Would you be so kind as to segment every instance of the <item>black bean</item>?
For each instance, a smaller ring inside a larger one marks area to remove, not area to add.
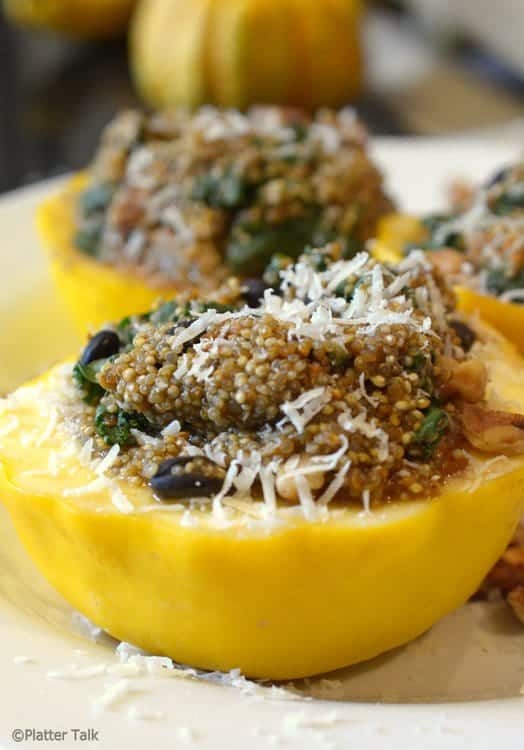
[[[467,325],[461,321],[457,320],[452,320],[449,325],[454,329],[460,340],[462,347],[465,352],[469,352],[469,351],[475,342],[477,337],[474,331]]]
[[[268,287],[262,278],[248,278],[243,281],[242,290],[242,298],[250,308],[255,308],[259,307],[264,296],[264,293]]]
[[[92,337],[85,348],[80,359],[80,364],[85,366],[94,361],[104,359],[118,353],[121,345],[119,337],[117,333],[111,330],[102,330]]]
[[[192,462],[215,464],[207,459],[200,457],[179,457],[163,461],[158,471],[150,481],[150,486],[161,500],[178,499],[184,499],[202,497],[210,497],[219,492],[223,484],[223,478],[212,477],[197,471],[184,472],[183,467]],[[172,473],[176,467],[181,467],[182,471]]]

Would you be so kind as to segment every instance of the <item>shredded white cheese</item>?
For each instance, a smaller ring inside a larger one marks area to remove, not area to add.
[[[101,476],[84,485],[77,487],[68,487],[63,490],[63,496],[68,497],[80,496],[86,494],[97,493],[103,490],[111,487],[111,483],[105,476]]]
[[[342,487],[348,472],[351,466],[351,461],[347,460],[342,466],[324,491],[317,500],[317,504],[320,506],[327,506]]]
[[[113,708],[138,690],[126,679],[122,679],[109,685],[108,685],[102,695],[94,701],[95,708],[99,708],[105,710]]]
[[[338,420],[339,425],[347,432],[359,432],[366,437],[372,439],[376,439],[379,446],[378,459],[381,463],[389,457],[389,438],[387,433],[378,426],[374,418],[368,420],[364,411],[355,416],[347,412],[339,415]]]
[[[112,503],[120,512],[125,514],[134,512],[134,506],[121,489],[117,484],[111,489],[111,499]]]
[[[325,387],[319,387],[302,393],[298,398],[291,402],[285,402],[281,407],[281,411],[285,414],[286,418],[277,423],[279,427],[283,426],[287,421],[291,422],[299,434],[302,434],[306,425],[319,413],[329,400],[329,393]]]
[[[181,430],[181,423],[176,419],[171,422],[163,429],[161,433],[163,437],[167,437],[172,436],[178,434]]]
[[[114,444],[110,449],[106,455],[97,465],[95,469],[95,473],[100,477],[103,477],[106,473],[115,463],[120,452],[120,445]]]
[[[370,490],[368,489],[364,489],[362,493],[362,502],[365,514],[369,514],[371,509],[370,506]]]

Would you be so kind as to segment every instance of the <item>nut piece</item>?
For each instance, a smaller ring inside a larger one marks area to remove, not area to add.
[[[465,401],[473,403],[477,403],[483,400],[488,379],[487,370],[483,362],[473,359],[474,360],[465,361],[458,364],[453,360],[449,360],[450,364],[448,376],[449,378],[443,390],[444,394],[448,397],[454,396],[461,398]],[[445,368],[448,364],[448,358],[443,358]]]
[[[510,455],[518,454],[524,452],[524,416],[505,412],[491,410],[471,404],[464,404],[459,415],[465,435],[472,446],[482,452]]]
[[[444,248],[444,249],[428,252],[428,256],[433,264],[436,266],[443,276],[456,276],[461,273],[465,260],[464,255],[455,250],[448,248]]]

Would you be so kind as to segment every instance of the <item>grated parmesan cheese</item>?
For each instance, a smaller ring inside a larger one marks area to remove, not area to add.
[[[365,514],[369,514],[371,510],[370,505],[370,491],[369,489],[365,489],[362,493],[362,500],[364,511]]]
[[[132,706],[128,708],[126,714],[127,718],[133,720],[161,720],[165,718],[165,713],[159,710],[149,709],[142,708],[137,706]]]
[[[112,486],[110,482],[105,476],[101,476],[96,479],[80,487],[65,488],[62,493],[65,497],[69,497],[80,496],[86,494],[97,493]]]
[[[111,491],[111,499],[112,503],[120,512],[125,514],[134,512],[134,506],[127,497],[118,485],[114,485]]]
[[[104,475],[114,464],[120,452],[120,445],[115,443],[110,449],[106,455],[97,465],[95,469],[95,473],[100,477],[104,476]]]
[[[295,485],[298,493],[300,503],[304,513],[304,517],[308,520],[315,520],[317,517],[317,507],[312,496],[310,485],[303,474],[299,473],[294,478]]]
[[[0,428],[0,437],[8,436],[12,432],[19,428],[20,424],[20,420],[14,415],[10,415],[8,419],[4,422]]]
[[[317,504],[320,506],[327,506],[341,488],[342,487],[346,476],[351,466],[351,461],[347,460],[339,470],[331,482],[317,500]]]
[[[338,416],[338,423],[345,431],[350,432],[358,431],[366,437],[376,439],[379,445],[378,460],[382,462],[388,459],[389,453],[389,439],[388,435],[385,431],[378,427],[375,419],[367,420],[365,411],[359,414],[354,416],[347,412]]]
[[[35,659],[31,657],[23,655],[13,656],[13,663],[15,664],[22,665],[33,664],[35,663]]]
[[[87,465],[92,461],[92,455],[94,444],[93,438],[90,438],[84,442],[80,451],[79,455],[79,459],[82,464]]]
[[[181,430],[181,423],[175,419],[164,428],[161,433],[163,437],[167,437],[178,434]]]
[[[365,373],[361,372],[359,379],[359,384],[360,392],[363,398],[374,407],[377,406],[377,401],[368,395],[365,385]]]
[[[95,707],[104,710],[111,709],[120,703],[134,693],[138,692],[138,689],[132,685],[127,679],[122,679],[118,681],[107,685],[103,694],[93,702]]]
[[[281,407],[281,411],[285,414],[285,418],[278,423],[278,427],[282,427],[287,421],[291,422],[299,434],[302,434],[306,425],[315,417],[329,401],[329,395],[325,387],[320,387],[312,389],[301,394],[298,398],[291,402],[285,402]]]

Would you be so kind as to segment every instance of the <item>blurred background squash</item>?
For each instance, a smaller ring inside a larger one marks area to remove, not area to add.
[[[134,5],[136,0],[4,0],[5,13],[13,20],[21,24],[50,30],[81,38],[105,38],[119,35],[125,31]]]
[[[145,100],[153,106],[182,105],[195,106],[207,102],[222,106],[244,108],[253,103],[268,102],[312,108],[324,105],[335,106],[348,103],[359,92],[361,78],[360,20],[361,12],[360,0],[190,0],[140,0],[132,24],[130,41],[131,63],[137,85]]]

